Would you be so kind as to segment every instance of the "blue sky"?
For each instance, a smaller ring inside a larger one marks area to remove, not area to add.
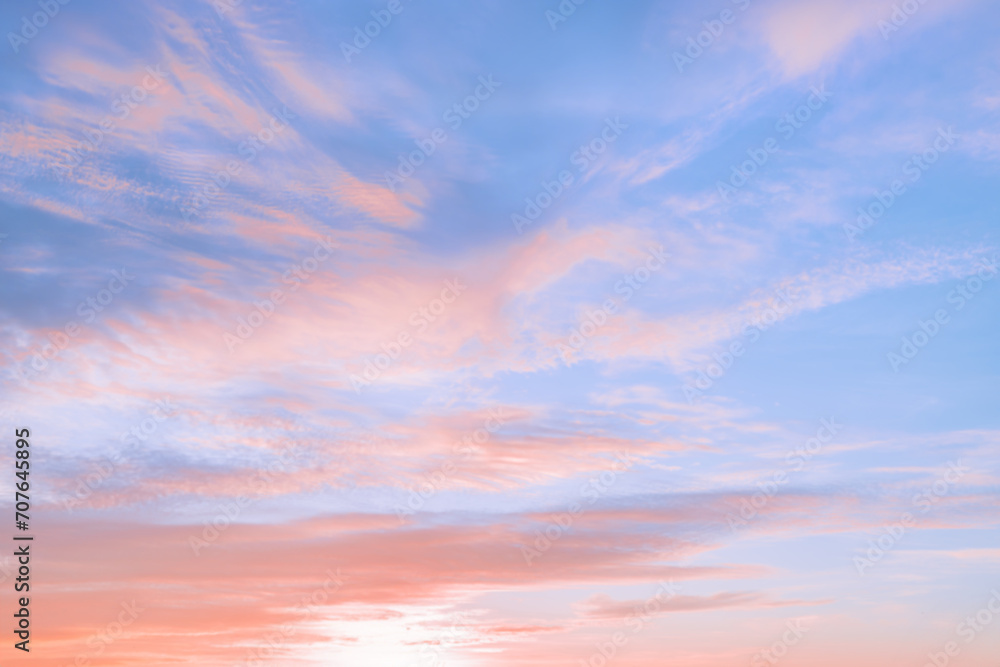
[[[593,653],[665,579],[683,586],[612,659],[619,665],[755,663],[793,621],[812,628],[781,660],[786,665],[924,664],[996,587],[999,279],[997,7],[982,1],[906,3],[848,1],[630,2],[240,2],[216,2],[69,2],[30,31],[38,3],[6,3],[0,12],[8,43],[0,67],[0,362],[5,428],[31,428],[37,467],[35,503],[54,547],[39,595],[53,611],[38,664],[67,664],[134,597],[149,608],[106,653],[117,665],[170,658],[204,665],[233,664],[287,622],[299,631],[279,644],[282,664],[414,664],[430,648],[455,665],[594,665]],[[332,563],[345,584],[303,619],[293,604],[323,585]],[[993,627],[963,645],[955,664],[977,665],[999,647]],[[917,520],[870,567],[857,564],[907,511]],[[843,426],[796,470],[789,463],[826,419]],[[777,472],[789,476],[738,530],[730,522]],[[588,503],[568,527],[553,521],[575,502]],[[344,48],[381,16],[364,48]],[[927,513],[914,499],[939,484]],[[875,212],[873,225],[858,228],[859,209]],[[620,451],[635,460],[610,475]]]

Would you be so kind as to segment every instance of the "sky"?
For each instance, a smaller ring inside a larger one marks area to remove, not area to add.
[[[6,627],[2,665],[240,665],[437,667],[874,666],[994,667],[1000,646],[1000,412],[998,180],[1000,176],[1000,6],[985,0],[500,1],[8,0],[0,13],[0,414],[0,506],[15,512],[15,483],[29,481],[30,516],[31,556],[29,647]],[[15,556],[0,556],[3,616],[20,609]],[[17,451],[29,451],[30,479],[14,477]]]

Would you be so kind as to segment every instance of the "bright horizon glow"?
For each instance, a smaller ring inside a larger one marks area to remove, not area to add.
[[[951,667],[990,667],[1000,651],[1000,560],[996,540],[1000,511],[998,163],[1000,159],[998,5],[982,0],[781,0],[524,2],[290,1],[61,2],[33,26],[46,0],[13,0],[0,7],[5,39],[0,94],[0,454],[1,504],[13,513],[14,428],[31,430],[32,652],[0,647],[2,665],[522,667],[924,667],[945,654]],[[0,584],[10,594],[17,562],[0,556]]]

